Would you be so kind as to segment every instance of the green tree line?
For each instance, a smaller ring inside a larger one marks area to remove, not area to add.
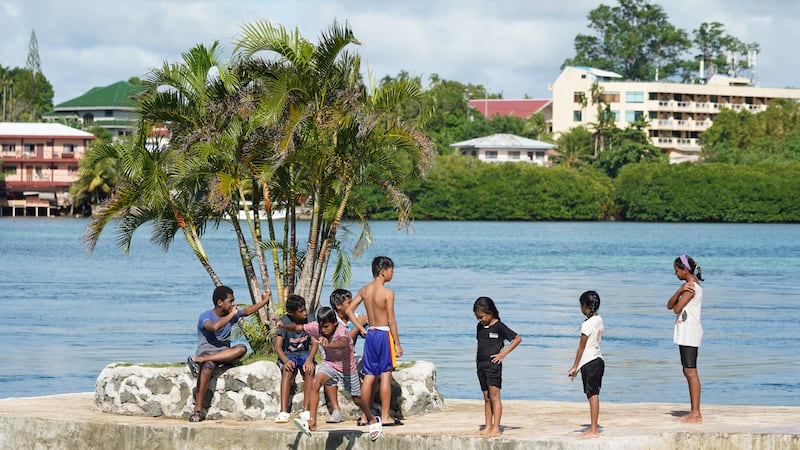
[[[614,179],[596,168],[586,167],[577,169],[560,166],[548,168],[518,163],[485,163],[471,157],[451,155],[437,157],[427,178],[409,185],[406,189],[414,204],[415,218],[422,220],[552,221],[607,220],[670,222],[754,222],[779,223],[800,222],[800,208],[795,196],[800,190],[800,162],[749,165],[718,163],[687,163],[676,165],[664,163],[634,163],[625,165]],[[371,219],[391,219],[394,211],[379,196],[366,194],[365,208]]]

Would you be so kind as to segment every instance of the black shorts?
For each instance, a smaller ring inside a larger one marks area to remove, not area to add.
[[[680,353],[681,361],[683,368],[696,368],[697,366],[698,347],[686,346],[681,345],[679,348]]]
[[[598,357],[582,366],[581,370],[581,374],[584,392],[588,398],[589,398],[595,395],[599,395],[602,383],[602,378],[604,374],[604,360]]]
[[[490,362],[486,363],[482,362],[477,364],[477,375],[482,391],[488,391],[490,385],[501,389],[502,381],[502,364],[498,364]]]

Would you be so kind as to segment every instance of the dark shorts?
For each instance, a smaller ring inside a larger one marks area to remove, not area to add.
[[[501,390],[502,386],[502,364],[497,364],[490,362],[482,362],[477,364],[477,375],[482,391],[488,391],[490,386],[494,386]]]
[[[287,356],[287,359],[292,361],[296,364],[292,373],[293,376],[297,374],[304,364],[308,358],[308,354],[302,354],[304,355],[291,356]],[[278,364],[281,369],[282,373],[284,364],[279,358],[278,360]]]
[[[601,358],[597,358],[583,365],[581,369],[581,374],[584,392],[588,398],[589,398],[595,395],[599,395],[602,383],[602,378],[604,374],[604,360]]]
[[[697,366],[698,347],[684,346],[679,346],[681,361],[683,368],[696,368]]]

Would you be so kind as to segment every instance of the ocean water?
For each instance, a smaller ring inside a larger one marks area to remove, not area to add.
[[[476,297],[486,295],[496,300],[502,320],[523,337],[522,343],[504,362],[502,398],[566,401],[584,401],[580,381],[572,382],[565,376],[575,356],[583,317],[577,303],[581,291],[597,290],[603,300],[599,311],[606,325],[602,348],[607,366],[600,400],[615,402],[688,402],[688,391],[672,336],[674,316],[664,305],[680,283],[674,276],[671,261],[683,251],[694,257],[705,271],[703,319],[705,334],[698,361],[703,403],[800,406],[800,385],[795,348],[800,331],[800,295],[794,283],[800,270],[800,225],[720,224],[454,222],[416,222],[412,233],[397,231],[392,222],[373,222],[374,241],[367,255],[353,262],[352,291],[371,280],[369,264],[373,256],[385,253],[395,261],[396,312],[406,360],[427,360],[436,363],[439,387],[445,398],[482,398],[474,372],[475,320],[471,307]],[[0,287],[6,342],[0,356],[0,398],[94,391],[96,376],[111,362],[180,362],[194,352],[196,316],[211,305],[212,283],[179,235],[168,253],[149,242],[146,228],[138,233],[130,254],[125,256],[115,244],[114,231],[107,229],[93,254],[87,253],[81,240],[87,219],[1,218],[0,227]],[[243,301],[247,293],[230,226],[223,224],[218,230],[210,230],[204,241],[216,271]],[[332,290],[327,282],[323,301]]]

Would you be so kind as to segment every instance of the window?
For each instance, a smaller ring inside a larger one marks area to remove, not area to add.
[[[94,120],[94,116],[91,114],[85,114],[83,117],[83,124],[84,128],[88,128],[92,125]]]
[[[620,95],[619,92],[610,91],[612,92],[607,92],[603,93],[603,101],[607,102],[608,103],[619,103],[620,99]]]
[[[12,176],[17,174],[17,167],[15,166],[3,166],[3,174]]]
[[[582,120],[582,111],[578,110],[574,111],[573,112],[573,121],[576,122],[581,122]]]
[[[654,111],[650,111],[649,114],[649,118],[652,119],[656,119],[657,117],[657,112]]]
[[[64,144],[63,147],[63,153],[74,153],[76,149],[76,145],[74,144]]]
[[[35,166],[35,174],[38,179],[42,179],[44,178],[43,171],[43,167],[41,166]]]
[[[628,122],[633,122],[641,120],[644,116],[644,112],[642,111],[626,111],[625,115],[627,123]]]
[[[16,157],[15,144],[2,144],[2,156],[9,157]]]
[[[613,113],[614,120],[615,122],[619,122],[620,120],[620,111],[618,110],[611,110],[612,115]]]
[[[545,159],[545,152],[543,151],[537,151],[536,154],[536,159],[541,160]]]
[[[488,160],[496,160],[498,155],[497,151],[486,151],[485,154],[485,159]]]
[[[626,103],[643,103],[644,101],[644,92],[627,92],[626,95]]]
[[[113,117],[113,111],[111,110],[105,110],[105,114],[104,112],[105,117]]]
[[[508,159],[511,160],[519,160],[520,158],[520,152],[518,151],[509,151],[508,154]]]
[[[573,97],[574,103],[582,104],[585,100],[585,93],[583,92],[577,91],[579,92],[574,92]]]
[[[68,173],[70,176],[74,176],[77,175],[78,171],[78,166],[69,166],[68,169]]]

